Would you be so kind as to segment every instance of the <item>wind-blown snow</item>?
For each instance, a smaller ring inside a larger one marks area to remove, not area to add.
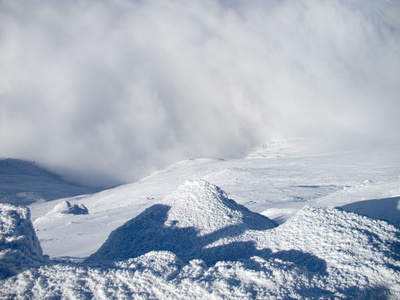
[[[293,218],[279,227],[262,230],[246,229],[236,236],[231,235],[217,241],[216,245],[202,249],[206,251],[216,249],[235,250],[242,249],[247,256],[212,262],[207,265],[202,259],[196,258],[186,261],[170,251],[157,251],[151,250],[138,257],[115,261],[112,267],[58,263],[24,271],[13,277],[0,281],[0,296],[5,297],[20,297],[41,298],[45,297],[82,298],[111,298],[206,299],[313,299],[317,298],[354,299],[397,299],[400,292],[400,259],[399,255],[400,231],[388,223],[333,208],[318,209],[307,207]],[[146,230],[148,223],[145,216],[156,218],[160,212],[165,215],[169,212],[161,205],[157,205],[152,208],[155,213],[146,213],[136,218],[136,226]],[[182,248],[189,253],[196,244],[183,238],[180,242]],[[149,239],[168,241],[169,236],[164,236],[165,230],[155,232]],[[120,246],[123,251],[128,241],[120,240],[116,247]],[[189,227],[175,229],[182,232],[186,229],[195,231]],[[197,239],[201,240],[205,236],[197,235]],[[120,229],[114,232],[114,238],[119,233]],[[135,230],[132,235],[140,233]],[[122,228],[129,229],[125,224]]]
[[[201,236],[229,227],[238,227],[243,226],[254,229],[266,229],[275,227],[274,223],[264,216],[251,212],[245,207],[228,198],[227,194],[218,187],[203,180],[192,182],[188,181],[160,202],[161,205],[169,206],[167,222],[169,226],[176,228],[193,227],[198,233]]]
[[[42,250],[34,229],[30,220],[30,214],[28,209],[23,207],[17,207],[6,204],[0,204],[0,280],[16,274],[26,268],[39,265],[44,262]]]

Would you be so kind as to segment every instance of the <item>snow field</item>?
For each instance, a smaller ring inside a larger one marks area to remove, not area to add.
[[[205,181],[188,181],[174,192],[113,232],[103,246],[83,264],[58,262],[44,264],[40,267],[31,267],[0,282],[0,296],[4,298],[24,298],[111,299],[117,298],[150,299],[266,299],[356,299],[373,298],[398,299],[400,283],[400,260],[399,255],[400,231],[389,223],[335,208],[318,208],[306,207],[285,223],[275,228],[267,218],[251,212],[227,198],[221,189]],[[214,208],[211,213],[215,218],[210,218],[208,214],[194,214],[206,206]],[[179,233],[181,247],[175,248],[177,241],[172,239],[174,230]],[[215,220],[213,233],[204,230]],[[254,228],[254,224],[264,223],[258,228]],[[150,234],[150,239],[143,239]]]
[[[138,182],[121,186],[95,194],[30,205],[35,227],[45,253],[54,258],[62,256],[87,257],[96,251],[106,240],[111,232],[115,229],[172,193],[187,180],[206,180],[222,188],[231,199],[255,212],[263,214],[280,225],[291,218],[307,204],[314,207],[343,206],[359,202],[358,207],[350,207],[346,210],[389,221],[393,224],[400,224],[400,211],[396,197],[400,196],[400,146],[399,139],[387,141],[360,149],[355,146],[356,150],[337,149],[325,145],[328,142],[312,139],[289,139],[281,142],[279,150],[266,148],[259,151],[256,157],[233,160],[199,159],[183,161],[148,176]],[[85,204],[90,214],[78,216],[70,215],[48,214],[56,205],[66,200],[73,205]],[[367,205],[367,200],[375,200],[372,206]]]
[[[27,209],[5,205],[1,210],[1,266],[13,266],[12,271],[2,272],[0,283],[0,298],[129,299],[373,299],[400,299],[400,264],[399,199],[400,193],[398,143],[392,143],[390,147],[366,148],[362,151],[325,152],[297,141],[285,141],[271,148],[265,147],[247,159],[229,161],[205,159],[183,161],[149,176],[136,183],[122,186],[99,193],[31,205],[34,225],[45,253],[58,259],[50,261],[41,255]],[[88,208],[89,214],[81,215],[65,214],[61,212],[81,203]],[[24,241],[25,248],[19,248],[17,241]]]

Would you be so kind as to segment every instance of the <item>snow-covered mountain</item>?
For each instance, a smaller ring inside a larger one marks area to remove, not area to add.
[[[35,163],[22,160],[21,159],[0,159],[0,203],[10,203],[16,205],[28,205],[40,201],[48,201],[68,197],[97,192],[102,189],[98,188],[83,186],[66,181],[59,175],[51,172],[35,164]]]
[[[154,173],[138,182],[91,194],[45,202],[37,202],[30,205],[35,233],[31,225],[24,226],[28,231],[17,231],[20,216],[29,224],[29,214],[22,208],[5,205],[1,206],[1,265],[4,279],[0,281],[0,297],[57,298],[138,298],[185,299],[190,298],[211,299],[316,299],[397,299],[400,292],[399,222],[400,218],[400,139],[382,139],[380,143],[359,144],[341,144],[312,139],[289,139],[267,144],[253,152],[246,159],[226,160],[206,159],[186,160]],[[36,233],[41,243],[31,242],[33,249],[43,248],[44,253],[55,259],[49,260],[38,250],[26,260],[21,260],[14,250],[19,249],[12,241],[35,240]],[[8,271],[15,260],[22,261],[16,270]],[[69,213],[76,210],[86,213]]]

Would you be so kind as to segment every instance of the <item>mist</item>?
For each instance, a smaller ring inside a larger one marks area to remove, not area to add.
[[[245,156],[248,151],[270,139],[292,136],[329,136],[360,135],[374,137],[398,131],[400,104],[400,1],[311,0],[185,1],[172,0],[162,1],[119,0],[109,1],[46,1],[19,0],[15,1],[0,1],[0,156],[33,160],[61,173],[68,179],[90,185],[110,185],[136,181],[150,173],[180,160],[201,157],[232,158]]]

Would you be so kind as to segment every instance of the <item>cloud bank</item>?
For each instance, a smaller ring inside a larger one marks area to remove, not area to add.
[[[164,1],[119,0],[107,1],[42,1],[0,1],[0,156],[34,160],[59,170],[79,181],[92,184],[110,184],[135,181],[153,171],[185,158],[206,157],[230,158],[245,155],[249,149],[277,136],[300,135],[357,134],[374,135],[400,128],[398,113],[400,109],[400,21],[400,5],[398,1],[285,0],[281,1],[170,0]]]

